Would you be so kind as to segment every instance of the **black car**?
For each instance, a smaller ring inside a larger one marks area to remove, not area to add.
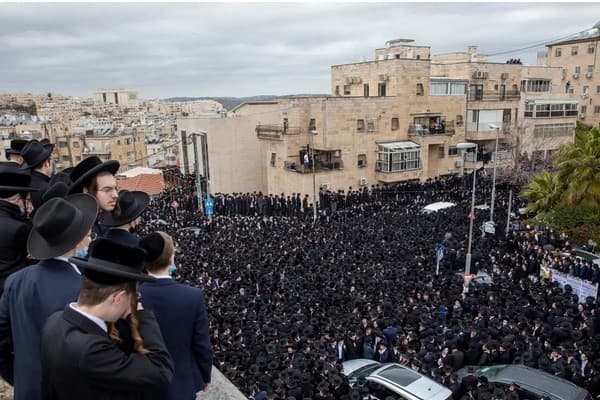
[[[473,368],[477,377],[485,376],[490,383],[509,386],[515,384],[519,387],[518,391],[520,400],[538,400],[543,398],[553,400],[593,400],[588,391],[567,380],[553,375],[538,369],[528,367],[521,365],[494,365],[492,366],[467,366],[457,371],[457,375],[460,381],[466,375],[469,368]]]

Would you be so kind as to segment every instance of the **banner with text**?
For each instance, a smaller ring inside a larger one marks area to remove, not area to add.
[[[591,282],[582,280],[576,277],[551,268],[543,267],[540,268],[540,278],[549,278],[552,282],[557,282],[561,288],[568,284],[572,287],[574,294],[578,295],[580,303],[582,302],[589,296],[596,298],[598,293],[598,284],[592,284]]]

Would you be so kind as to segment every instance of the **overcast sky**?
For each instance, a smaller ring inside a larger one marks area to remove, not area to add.
[[[271,94],[330,93],[330,66],[374,59],[374,48],[383,47],[388,39],[413,38],[416,45],[430,45],[433,54],[465,50],[469,44],[478,45],[480,53],[488,54],[520,48],[558,38],[591,28],[600,18],[600,5],[591,3],[351,3],[347,4],[289,3],[254,4],[250,3],[140,4],[48,4],[5,4],[0,4],[0,45],[3,50],[0,65],[0,92],[23,91],[38,93],[54,92],[69,95],[91,97],[96,89],[122,87],[138,89],[141,98],[162,98],[176,96],[245,96]],[[511,57],[520,58],[527,64],[534,64],[536,51],[543,50],[543,46],[491,58],[502,63]]]

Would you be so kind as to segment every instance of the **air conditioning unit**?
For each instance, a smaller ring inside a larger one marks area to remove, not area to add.
[[[592,78],[593,74],[593,72],[587,72],[586,75],[587,78]]]
[[[324,183],[320,185],[320,189],[323,190],[330,190],[331,188],[331,184],[329,183]]]
[[[380,74],[379,77],[379,81],[383,82],[389,80],[389,75],[387,74]]]
[[[502,73],[501,75],[501,79],[504,80],[508,79],[509,75],[508,73]]]
[[[579,73],[574,73],[573,76],[574,79],[578,79],[579,77]]]
[[[580,119],[584,119],[585,117],[585,113],[579,113],[579,117]]]
[[[463,161],[461,158],[460,160],[456,160],[455,163],[455,168],[462,168],[463,166]]]
[[[359,185],[361,186],[365,186],[369,183],[368,182],[367,178],[363,177],[359,179]]]

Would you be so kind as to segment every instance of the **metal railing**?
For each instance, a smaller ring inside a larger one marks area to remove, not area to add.
[[[262,124],[256,126],[255,130],[259,138],[269,139],[276,140],[281,140],[282,135],[298,135],[303,131],[298,127],[291,127],[283,125],[274,125],[268,124],[262,125]]]
[[[413,124],[409,125],[408,130],[408,135],[413,136],[422,136],[445,135],[451,135],[455,133],[454,120],[446,123],[444,127],[427,128],[419,124]]]
[[[468,94],[468,100],[471,101],[516,101],[520,100],[520,91],[508,91],[504,93],[480,93],[474,92],[476,93],[470,92]]]

